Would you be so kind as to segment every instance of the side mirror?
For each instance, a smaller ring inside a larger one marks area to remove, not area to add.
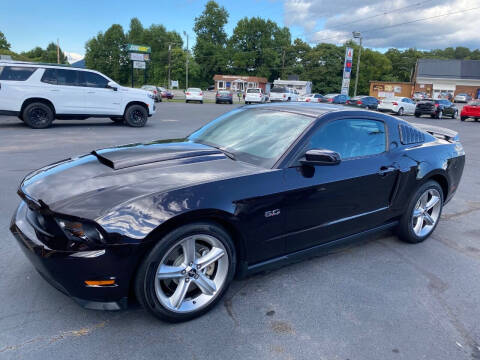
[[[115,82],[111,81],[109,81],[107,85],[107,88],[109,88],[113,90],[113,91],[117,91],[118,90],[118,86]]]
[[[341,159],[340,154],[334,151],[325,149],[310,149],[305,154],[305,158],[300,160],[301,164],[304,165],[314,166],[315,165],[336,165],[340,163]]]

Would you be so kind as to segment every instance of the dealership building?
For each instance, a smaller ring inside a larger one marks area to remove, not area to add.
[[[405,83],[394,82],[370,81],[370,95],[382,98],[396,96],[402,96],[411,97],[414,92],[425,92],[428,97],[436,98],[443,97],[447,94],[454,96],[460,93],[466,93],[472,96],[472,98],[480,98],[480,60],[451,60],[429,59],[419,59],[413,72],[413,81]]]

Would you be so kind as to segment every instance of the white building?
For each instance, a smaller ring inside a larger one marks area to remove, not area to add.
[[[301,95],[310,94],[312,91],[312,82],[308,81],[292,80],[284,80],[278,79],[273,81],[273,86],[283,87],[287,87],[295,90]]]

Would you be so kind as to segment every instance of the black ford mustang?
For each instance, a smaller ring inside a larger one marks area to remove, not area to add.
[[[80,157],[61,161],[29,174],[18,189],[22,201],[12,219],[11,230],[36,268],[49,282],[87,308],[100,309],[118,309],[126,307],[129,294],[135,294],[140,303],[155,315],[169,321],[187,320],[206,312],[219,301],[235,274],[239,277],[313,254],[333,245],[395,226],[401,239],[411,243],[422,242],[433,232],[440,218],[443,205],[453,197],[464,168],[464,151],[456,133],[444,128],[415,126],[389,115],[331,105],[286,104],[242,107],[219,117],[185,139],[167,140],[102,149]]]

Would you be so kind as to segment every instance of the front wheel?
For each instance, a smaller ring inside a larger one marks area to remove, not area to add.
[[[423,241],[431,235],[437,225],[441,215],[443,204],[443,191],[436,181],[428,181],[419,188],[410,199],[408,206],[400,221],[398,229],[398,234],[401,240],[410,243],[418,243]]]
[[[458,110],[455,110],[453,114],[452,115],[452,119],[457,119],[458,115]]]
[[[437,113],[436,118],[438,119],[442,119],[443,117],[443,111],[441,110]]]
[[[225,230],[216,224],[207,222],[200,222],[182,226],[171,232],[159,241],[147,256],[140,266],[135,281],[135,293],[141,305],[158,318],[171,322],[177,322],[190,320],[207,312],[221,299],[233,278],[236,264],[235,249],[231,238]]]
[[[125,123],[129,126],[134,127],[144,127],[148,119],[148,113],[145,107],[144,107],[140,105],[130,105],[125,112],[124,119]]]

